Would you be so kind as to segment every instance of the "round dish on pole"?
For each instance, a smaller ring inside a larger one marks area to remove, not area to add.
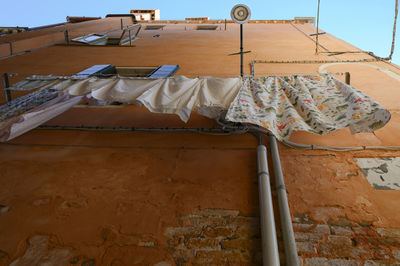
[[[251,12],[249,7],[243,4],[238,4],[234,6],[231,11],[231,17],[233,21],[239,24],[243,24],[247,23],[250,19],[251,15]]]

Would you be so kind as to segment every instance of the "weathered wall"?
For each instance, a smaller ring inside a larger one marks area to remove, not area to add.
[[[54,264],[109,265],[227,264],[252,265],[260,263],[258,212],[258,196],[256,178],[256,140],[252,135],[230,136],[215,136],[191,134],[119,132],[92,132],[73,130],[34,130],[0,146],[0,263],[5,265],[18,259],[18,263],[32,264],[49,261]],[[381,151],[338,152],[295,150],[280,145],[280,151],[301,262],[306,265],[376,265],[399,263],[400,191],[374,190],[357,166],[355,158],[376,157],[400,157],[400,151]],[[152,66],[166,64],[180,64],[179,74],[190,76],[237,76],[239,72],[239,57],[227,55],[239,51],[238,25],[228,24],[227,31],[195,31],[192,24],[168,24],[162,31],[142,31],[133,47],[106,47],[56,46],[0,61],[0,72],[13,72],[21,74],[10,79],[12,83],[31,74],[73,74],[95,64],[112,64],[122,66]],[[374,133],[351,135],[347,129],[325,136],[297,133],[290,140],[302,143],[351,146],[362,145],[398,145],[400,122],[398,97],[399,93],[398,67],[384,62],[370,63],[397,75],[362,65],[344,65],[326,66],[329,72],[351,72],[351,84],[377,100],[392,111],[392,119],[386,127]],[[305,59],[322,60],[371,58],[361,53],[328,56],[324,53],[314,55],[314,43],[289,24],[270,24],[253,23],[245,25],[245,49],[253,51],[245,56],[245,72],[250,73],[250,60],[300,60]],[[74,108],[51,121],[49,125],[130,126],[143,127],[214,127],[215,122],[194,113],[186,125],[175,116],[151,114],[144,108],[126,106],[122,107]],[[315,73],[325,64],[291,64],[256,64],[256,75]],[[352,50],[356,48],[326,33],[319,38],[325,46],[334,51]],[[103,20],[90,22],[90,29],[115,25]],[[311,25],[296,25],[308,33],[314,32]]]
[[[42,235],[57,239],[56,248],[73,250],[73,255],[95,260],[99,264],[109,265],[112,260],[121,260],[123,265],[142,264],[153,264],[164,261],[174,264],[174,252],[170,250],[170,232],[182,223],[182,217],[210,208],[240,210],[244,216],[256,216],[258,209],[257,194],[252,192],[258,188],[251,173],[255,167],[254,137],[222,136],[194,136],[190,134],[167,135],[136,133],[88,133],[74,135],[78,132],[44,132],[48,137],[46,143],[25,146],[37,137],[26,139],[24,144],[1,146],[1,169],[2,204],[10,207],[3,215],[0,220],[2,231],[0,242],[1,250],[9,255],[11,261],[25,253],[26,241],[35,235]],[[23,181],[15,182],[15,175],[25,177]],[[239,211],[232,211],[237,215]],[[59,145],[58,141],[65,143]]]
[[[2,145],[0,151],[2,204],[8,207],[1,216],[2,235],[0,242],[4,264],[19,258],[23,260],[35,259],[42,260],[91,262],[102,265],[118,262],[122,265],[167,263],[173,264],[234,263],[254,265],[260,262],[258,207],[255,148],[257,143],[253,136],[210,136],[186,134],[92,132],[37,130],[7,145]],[[399,156],[400,152],[311,152],[290,150],[281,146],[282,162],[294,224],[299,254],[305,265],[322,265],[327,261],[349,265],[374,265],[372,261],[392,264],[397,261],[400,244],[397,191],[376,191],[365,181],[353,158],[369,156]]]

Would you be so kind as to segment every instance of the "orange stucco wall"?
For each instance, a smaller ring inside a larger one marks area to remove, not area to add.
[[[23,255],[26,248],[26,240],[33,235],[42,234],[56,236],[58,246],[71,247],[77,255],[82,254],[101,263],[109,262],[113,256],[129,259],[127,253],[135,254],[142,259],[137,264],[153,264],[162,261],[174,264],[174,258],[168,250],[166,228],[180,226],[179,217],[204,209],[238,210],[244,216],[258,216],[256,173],[256,140],[252,135],[220,136],[178,133],[98,132],[36,129],[0,146],[0,204],[10,206],[10,210],[0,218],[0,249],[8,254],[8,262]],[[73,74],[95,64],[111,64],[119,66],[151,66],[167,64],[179,64],[181,68],[176,75],[230,77],[239,75],[239,56],[227,56],[239,50],[239,25],[228,23],[226,32],[222,23],[216,31],[196,31],[193,23],[168,24],[162,31],[142,31],[132,47],[55,46],[0,61],[0,72],[19,73],[10,79],[12,83],[32,74]],[[293,214],[307,214],[314,222],[325,223],[346,217],[350,221],[368,223],[376,227],[400,228],[400,193],[396,191],[381,191],[372,189],[355,162],[355,157],[400,157],[400,151],[378,151],[336,152],[295,150],[279,145],[291,210]],[[368,65],[350,64],[326,66],[328,72],[351,72],[351,85],[364,92],[393,112],[390,123],[378,132],[351,135],[347,129],[325,136],[317,136],[303,132],[295,133],[290,140],[300,143],[343,146],[398,146],[400,123],[400,92],[399,67],[385,62],[368,62]],[[252,52],[245,55],[244,71],[250,75],[250,60],[354,60],[372,57],[363,53],[348,53],[332,56],[322,53],[315,55],[315,44],[290,24],[249,23],[244,26],[244,48]],[[124,106],[120,107],[75,107],[47,123],[51,125],[128,126],[137,127],[212,127],[217,125],[212,121],[194,113],[187,125],[181,122],[177,116],[152,114],[143,107]],[[323,64],[305,64],[295,63],[275,64],[257,63],[254,72],[258,76],[317,73]],[[118,248],[111,257],[107,252],[109,243],[102,238],[104,228],[119,231],[119,237],[134,236],[146,242],[151,241],[157,248],[149,249],[134,244]],[[79,24],[86,33],[102,31],[120,25],[117,18],[76,24],[74,30],[79,33]],[[319,36],[320,42],[331,51],[357,51],[357,48],[329,34]],[[21,39],[21,47],[37,46],[41,39]],[[295,24],[305,32],[312,33],[315,29],[309,24]],[[47,39],[41,43],[56,42],[50,33],[39,38]],[[376,66],[391,72],[392,76],[372,66]]]

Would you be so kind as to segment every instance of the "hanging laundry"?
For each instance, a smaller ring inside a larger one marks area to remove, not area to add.
[[[244,78],[214,78],[210,77],[192,78],[181,76],[170,78],[151,79],[120,77],[103,78],[93,77],[85,78],[69,77],[58,77],[58,80],[51,80],[47,77],[39,77],[32,78],[26,84],[43,79],[49,82],[41,86],[75,96],[90,94],[96,99],[104,102],[139,103],[145,105],[151,112],[160,113],[177,114],[183,121],[187,122],[193,110],[210,118],[217,118],[222,112],[227,111],[226,119],[233,122],[249,123],[261,126],[269,130],[279,139],[288,139],[293,131],[306,131],[320,135],[329,133],[349,126],[352,133],[363,132],[372,132],[384,126],[390,119],[390,113],[368,96],[328,74],[302,76],[298,75],[283,77],[276,76],[259,78],[248,76]],[[11,117],[21,110],[30,109],[29,104],[22,105],[14,110],[0,109],[0,116]]]
[[[328,74],[315,75],[280,77],[265,77],[261,78],[251,77],[245,77],[242,86],[227,113],[226,117],[227,121],[255,124],[267,129],[275,135],[279,140],[288,139],[293,131],[306,131],[321,135],[329,133],[349,126],[352,134],[360,132],[372,132],[384,126],[390,119],[391,115],[386,109],[366,95]]]
[[[0,122],[4,121],[12,117],[16,117],[49,101],[55,98],[59,95],[58,91],[46,89],[42,89],[31,93],[15,99],[1,106],[0,107]]]

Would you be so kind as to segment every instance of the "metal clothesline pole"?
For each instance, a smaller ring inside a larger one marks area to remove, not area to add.
[[[318,0],[317,18],[317,22],[316,35],[316,45],[315,54],[318,54],[318,47],[319,43],[318,45],[319,28],[319,16],[320,4],[320,0]]]
[[[6,88],[9,88],[10,87],[8,73],[4,73],[2,79],[3,77],[3,86],[5,93],[6,101],[9,102],[12,100],[11,93],[11,91]]]
[[[240,69],[241,77],[243,77],[243,24],[240,24],[240,59],[241,57]]]
[[[350,72],[345,72],[345,83],[349,85],[350,85]]]

